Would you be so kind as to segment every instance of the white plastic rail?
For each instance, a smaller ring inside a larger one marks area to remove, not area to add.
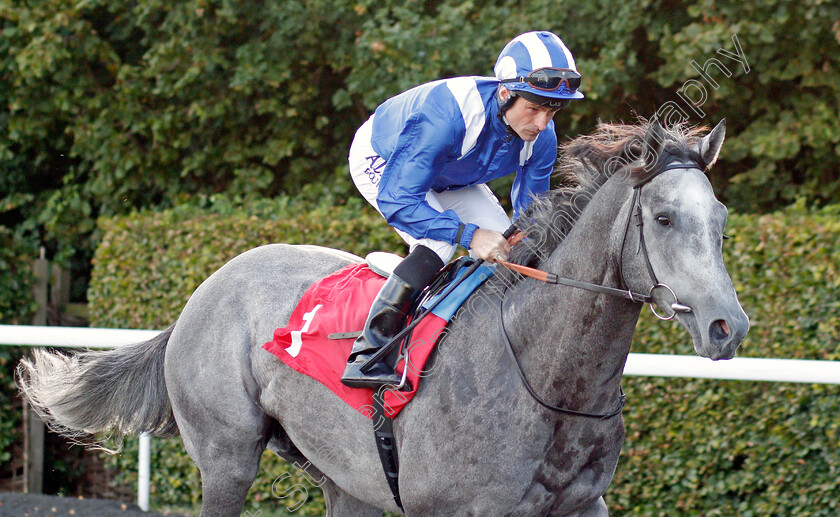
[[[755,358],[737,358],[726,361],[713,361],[696,356],[664,355],[630,353],[623,374],[633,376],[652,376],[805,383],[830,384],[840,384],[840,361]],[[127,344],[145,341],[157,335],[161,331],[90,328],[0,325],[0,345],[12,345],[87,348],[113,348]],[[149,510],[150,495],[150,435],[144,433],[140,438],[138,496],[138,506],[145,511]]]
[[[157,335],[161,331],[93,328],[0,325],[0,345],[15,345],[84,348],[114,348],[128,344],[146,341]],[[151,434],[143,433],[139,436],[138,481],[138,493],[137,504],[144,511],[148,511],[150,506],[151,472]]]

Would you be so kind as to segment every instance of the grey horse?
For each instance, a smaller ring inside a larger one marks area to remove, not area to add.
[[[707,134],[691,127],[668,128],[644,121],[637,125],[602,125],[593,135],[575,139],[564,147],[562,168],[578,182],[538,199],[516,223],[528,236],[514,247],[510,261],[537,267],[559,276],[628,292],[628,297],[542,282],[503,270],[482,285],[452,319],[426,369],[417,395],[393,421],[399,458],[402,510],[396,505],[380,465],[370,419],[348,406],[320,383],[294,371],[261,347],[284,324],[309,285],[360,258],[326,248],[277,244],[256,248],[229,261],[196,289],[175,324],[151,341],[107,351],[90,351],[68,356],[41,351],[19,365],[18,381],[25,396],[53,428],[72,437],[110,431],[122,435],[146,431],[163,436],[179,435],[200,471],[203,487],[202,516],[239,516],[266,447],[307,468],[312,479],[321,479],[329,516],[374,516],[385,510],[415,516],[441,515],[600,516],[609,514],[603,498],[615,471],[624,437],[619,385],[642,304],[634,293],[650,293],[660,311],[674,317],[690,332],[696,353],[715,360],[731,358],[750,327],[722,260],[721,247],[727,210],[715,197],[703,170],[715,163],[726,132],[723,122]],[[519,368],[533,391],[546,405],[612,417],[593,418],[550,409],[537,402],[519,375]]]

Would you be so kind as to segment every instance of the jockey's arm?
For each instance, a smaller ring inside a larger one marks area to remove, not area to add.
[[[462,135],[458,135],[449,122],[422,116],[411,120],[400,136],[397,147],[387,162],[379,188],[377,203],[388,223],[417,239],[428,238],[469,247],[477,228],[474,224],[462,222],[453,210],[438,212],[426,200],[426,196],[445,160],[459,148]]]

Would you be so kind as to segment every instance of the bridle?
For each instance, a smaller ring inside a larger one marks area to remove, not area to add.
[[[619,255],[619,272],[622,288],[609,287],[559,276],[553,273],[497,259],[500,264],[521,274],[554,285],[563,285],[627,299],[633,302],[650,304],[653,314],[658,318],[665,321],[673,319],[678,312],[685,313],[692,312],[690,307],[680,303],[674,291],[667,285],[659,281],[650,260],[644,236],[644,225],[642,216],[641,195],[642,187],[651,179],[669,170],[680,169],[694,169],[703,170],[700,164],[693,162],[680,162],[678,163],[668,163],[645,181],[634,186],[633,198],[625,226],[622,242],[622,248]],[[636,225],[639,229],[639,247],[635,254],[641,252],[649,275],[653,284],[647,294],[635,292],[628,288],[625,280],[623,263],[624,249],[627,243],[627,237],[635,215]],[[658,313],[653,303],[655,299],[654,295],[657,290],[664,290],[670,293],[674,300],[670,307],[672,314],[668,315]],[[521,240],[524,236],[519,236],[517,240]]]
[[[641,252],[649,275],[653,284],[647,295],[635,292],[628,288],[617,288],[561,277],[553,273],[496,259],[499,263],[524,275],[554,285],[563,285],[627,299],[635,303],[648,303],[654,315],[661,320],[672,320],[678,312],[685,313],[693,312],[691,307],[680,303],[672,288],[658,280],[651,263],[645,242],[641,200],[641,188],[651,179],[668,170],[681,169],[705,169],[697,162],[670,161],[666,163],[646,180],[635,185],[632,200],[625,227],[619,258],[619,275],[622,286],[627,287],[623,269],[623,258],[628,235],[634,216],[639,230],[639,246],[635,254]],[[504,321],[504,292],[500,298],[500,323],[507,350],[527,391],[542,406],[551,410],[577,416],[604,419],[613,417],[621,413],[626,401],[623,390],[619,385],[619,402],[615,408],[605,413],[593,413],[568,409],[548,403],[537,394],[528,381],[515,355]],[[663,315],[656,311],[654,294],[659,290],[666,290],[675,300],[670,305],[671,315]]]
[[[624,249],[632,220],[635,214],[636,225],[639,229],[639,247],[636,253],[641,252],[649,275],[653,283],[648,295],[643,298],[634,298],[633,292],[627,289],[628,298],[635,302],[648,303],[654,315],[659,319],[665,321],[672,320],[678,312],[683,313],[692,313],[691,307],[680,303],[672,288],[658,280],[649,257],[644,235],[644,226],[642,214],[641,195],[642,188],[646,182],[635,185],[634,189],[633,198],[622,241],[622,247],[619,257],[619,274],[622,285],[627,285],[624,275],[623,261]],[[657,312],[654,294],[657,290],[665,290],[670,294],[674,301],[669,307],[671,311],[670,315],[663,315]],[[668,163],[658,171],[652,178],[666,171],[677,169],[697,169],[702,171],[704,169],[697,163],[680,163]]]

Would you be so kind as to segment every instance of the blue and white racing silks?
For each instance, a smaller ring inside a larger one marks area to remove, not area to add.
[[[424,199],[430,190],[437,192],[480,184],[515,173],[511,196],[515,216],[530,203],[533,195],[547,191],[557,155],[557,141],[552,120],[534,142],[526,142],[508,132],[505,124],[498,115],[498,103],[495,97],[498,82],[495,78],[472,77],[458,77],[423,84],[390,99],[378,107],[373,116],[371,146],[386,162],[378,187],[377,205],[389,224],[418,239],[426,238],[455,243],[461,221],[452,209],[441,213],[431,207]],[[460,244],[469,243],[476,226],[466,223]]]

